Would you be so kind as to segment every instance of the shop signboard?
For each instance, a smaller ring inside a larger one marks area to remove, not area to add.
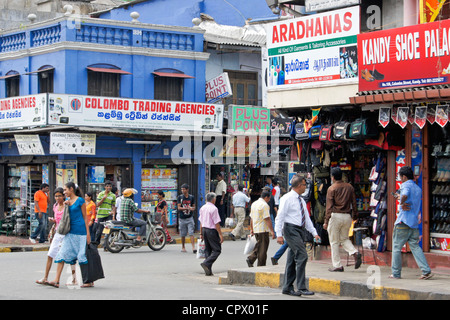
[[[270,113],[269,109],[260,107],[247,106],[233,105],[229,105],[229,112],[231,112],[229,118],[229,123],[231,122],[230,128],[233,134],[248,134],[252,133],[257,134],[270,134]]]
[[[271,114],[271,124],[270,129],[271,131],[271,135],[278,134],[279,137],[290,137],[291,132],[294,119],[293,117],[280,117],[282,116],[273,117]]]
[[[206,99],[208,103],[214,103],[219,101],[224,98],[228,97],[232,95],[232,88],[229,80],[228,73],[224,72],[218,76],[206,82]]]
[[[50,132],[50,154],[66,154],[89,155],[96,155],[96,134],[85,134],[65,132]]]
[[[439,85],[450,83],[450,20],[441,20],[441,21],[373,32],[358,34],[358,64],[360,72],[359,91],[366,91],[403,88],[409,87]]]
[[[276,22],[266,26],[267,37],[268,61],[268,89],[284,87],[298,88],[312,86],[357,83],[358,79],[357,36],[360,30],[360,8],[356,6],[338,10]]]
[[[34,95],[15,97],[0,99],[0,129],[12,129],[21,127],[42,126],[47,125],[47,94],[38,94]]]
[[[119,128],[136,129],[147,129],[204,131],[221,132],[223,123],[223,105],[205,103],[135,99],[111,97],[103,97],[59,94],[49,94],[49,107],[48,124],[55,125]]]

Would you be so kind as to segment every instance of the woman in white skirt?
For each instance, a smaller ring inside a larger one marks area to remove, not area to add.
[[[55,203],[53,207],[54,216],[53,218],[49,217],[49,221],[56,223],[52,228],[54,230],[54,234],[48,253],[48,257],[45,272],[44,278],[36,281],[37,285],[38,284],[48,285],[48,277],[52,264],[53,260],[56,256],[60,249],[63,238],[64,240],[64,236],[56,232],[61,219],[64,212],[64,196],[62,188],[58,188],[54,191]],[[76,284],[75,264],[72,266],[72,284]]]

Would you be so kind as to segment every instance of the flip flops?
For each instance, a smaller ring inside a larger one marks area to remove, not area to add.
[[[59,282],[47,282],[46,284],[53,287],[58,288],[59,288]]]
[[[43,278],[44,279],[36,280],[36,284],[45,285],[49,284],[48,283],[47,279]]]

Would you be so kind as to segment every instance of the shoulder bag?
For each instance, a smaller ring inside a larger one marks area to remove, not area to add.
[[[63,214],[60,222],[57,229],[57,233],[58,233],[62,235],[66,235],[70,230],[70,219],[69,206],[67,205],[65,205]]]

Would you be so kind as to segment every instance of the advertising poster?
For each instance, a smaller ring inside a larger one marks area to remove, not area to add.
[[[170,101],[148,100],[73,95],[55,94],[49,94],[49,107],[48,124],[56,125],[119,128],[142,129],[181,130],[189,130],[222,132],[223,118],[223,105],[204,103]]]
[[[406,127],[408,121],[409,107],[399,107],[397,110],[397,124],[404,128]]]
[[[435,121],[442,127],[443,127],[447,124],[448,120],[448,105],[441,105],[436,107],[436,112]]]
[[[358,65],[360,70],[359,75],[359,91],[369,91],[387,89],[393,89],[420,86],[449,84],[450,80],[449,76],[450,72],[450,19],[435,22],[360,34],[358,36]]]
[[[297,88],[315,85],[321,85],[351,83],[356,83],[358,79],[357,35],[360,30],[360,10],[358,6],[272,23],[266,26],[268,55],[268,89],[279,87],[293,87]]]
[[[379,122],[383,127],[384,128],[389,124],[390,120],[390,114],[391,108],[386,108],[384,107],[379,109]]]
[[[415,122],[420,129],[421,129],[425,126],[427,119],[427,107],[425,106],[419,106],[421,107],[416,107],[415,112],[415,117],[414,124]]]
[[[25,96],[0,99],[0,129],[11,129],[21,127],[41,126],[47,124],[47,94],[39,94],[35,95]]]
[[[78,133],[56,132],[51,132],[50,137],[50,154],[61,154],[96,155],[96,134],[82,134]]]
[[[39,135],[14,135],[18,151],[20,155],[45,155]]]
[[[78,183],[77,180],[77,161],[75,160],[57,160],[55,161],[56,173],[56,181],[57,187],[64,187],[65,183],[71,182]]]
[[[229,112],[231,112],[229,119],[231,123],[229,126],[231,130],[234,134],[260,133],[269,134],[270,132],[271,123],[270,114],[270,110],[266,108],[247,106],[229,105]]]

